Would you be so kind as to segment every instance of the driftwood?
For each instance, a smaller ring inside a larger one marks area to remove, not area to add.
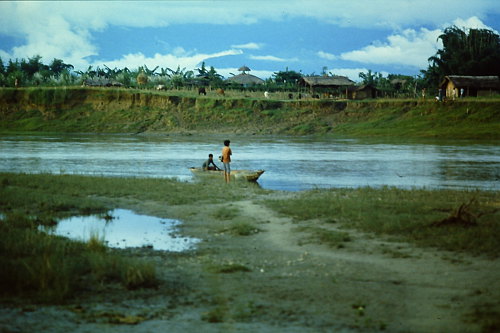
[[[429,225],[434,227],[449,226],[454,226],[471,227],[478,226],[478,221],[480,217],[485,215],[494,214],[499,211],[499,209],[495,209],[488,211],[480,211],[478,201],[473,197],[469,202],[461,204],[457,209],[452,212],[450,216],[441,220],[432,223]]]
[[[468,203],[464,203],[460,205],[457,209],[452,212],[450,216],[439,221],[434,222],[430,225],[438,227],[442,226],[456,226],[471,227],[479,225],[477,221],[480,216],[485,215],[482,213],[476,213],[472,212],[472,208],[477,202],[475,198],[472,198]]]

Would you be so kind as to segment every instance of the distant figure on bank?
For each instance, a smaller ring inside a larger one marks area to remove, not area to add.
[[[226,183],[230,183],[230,171],[231,173],[230,165],[232,152],[230,146],[229,148],[230,142],[230,140],[225,140],[224,142],[224,146],[222,150],[222,160],[224,168],[224,175]]]
[[[269,93],[270,92],[266,91],[264,93],[265,98],[268,99],[269,99]]]
[[[214,163],[213,158],[213,154],[209,154],[208,157],[208,159],[204,162],[202,166],[203,170],[220,170],[220,168]]]

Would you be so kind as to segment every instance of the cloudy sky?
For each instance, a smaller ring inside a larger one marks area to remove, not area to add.
[[[135,69],[139,66],[196,69],[204,61],[207,66],[214,66],[218,73],[228,77],[243,65],[249,66],[253,74],[265,79],[277,71],[289,69],[308,74],[320,74],[326,66],[328,72],[359,80],[358,73],[370,70],[385,73],[415,75],[427,67],[427,60],[441,46],[437,38],[444,28],[453,25],[463,28],[487,28],[500,32],[500,6],[498,0],[287,0],[215,0],[195,1],[0,1],[0,57],[5,63],[10,59],[20,59],[40,55],[47,65],[55,57],[84,70],[90,65]]]

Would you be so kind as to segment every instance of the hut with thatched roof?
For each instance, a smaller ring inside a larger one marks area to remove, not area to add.
[[[444,78],[440,85],[440,89],[446,92],[446,97],[450,98],[472,96],[470,97],[487,96],[500,93],[500,80],[498,76],[471,76],[449,75]]]
[[[345,88],[354,85],[354,81],[352,81],[348,78],[344,76],[339,76],[336,75],[332,76],[308,76],[304,77],[300,80],[300,84],[309,88],[311,94],[313,94],[317,91],[320,90],[324,91],[337,89],[340,88]]]
[[[226,80],[228,83],[232,83],[241,85],[245,87],[256,85],[264,84],[266,82],[256,76],[249,74],[245,73],[248,71],[252,71],[247,66],[243,66],[238,69],[238,70],[242,72],[241,74],[235,75],[231,77]]]
[[[348,87],[347,92],[348,90],[348,99],[359,100],[376,98],[379,93],[378,89],[373,86],[369,84],[365,84],[367,85],[356,86],[352,86]]]

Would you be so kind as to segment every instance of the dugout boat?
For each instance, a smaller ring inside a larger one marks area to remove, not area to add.
[[[256,182],[260,176],[264,173],[264,170],[231,170],[231,178],[238,180],[244,180],[252,182]],[[213,177],[219,177],[224,178],[224,170],[204,170],[201,168],[190,167],[190,171],[195,175],[201,177],[206,177],[204,176]]]

